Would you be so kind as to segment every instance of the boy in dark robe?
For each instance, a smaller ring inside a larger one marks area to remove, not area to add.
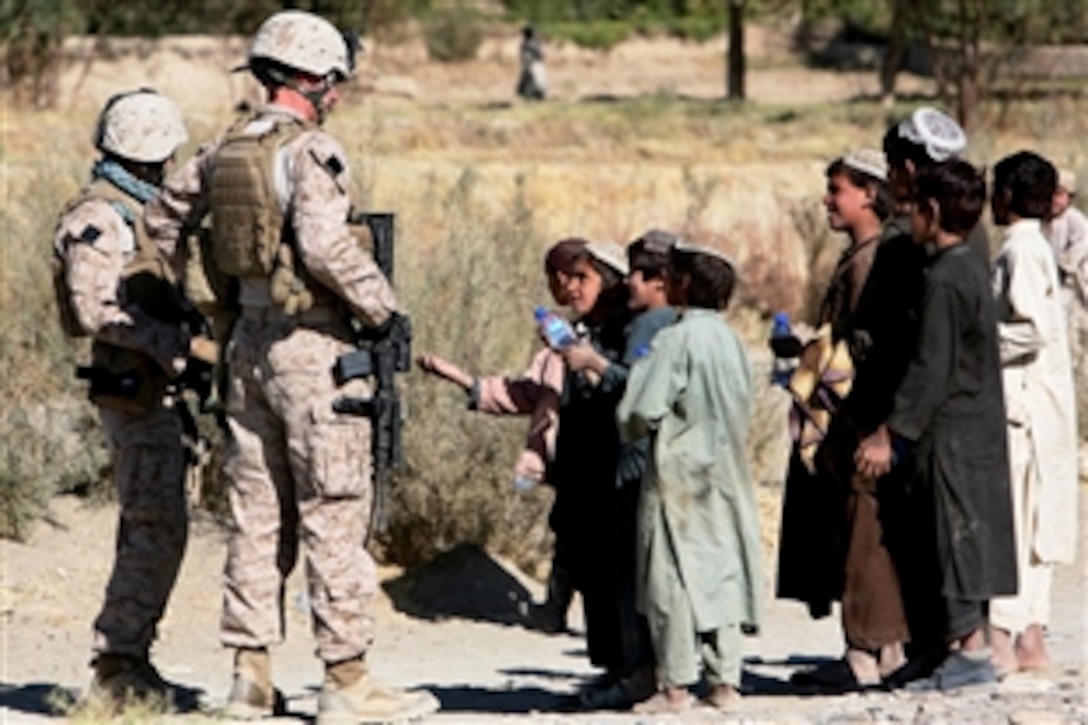
[[[996,681],[987,635],[989,599],[1016,592],[1017,582],[1002,386],[995,311],[986,266],[964,241],[978,221],[985,201],[985,184],[977,170],[965,162],[953,160],[921,170],[915,175],[912,230],[915,241],[924,247],[927,257],[919,314],[919,329],[906,375],[898,387],[888,422],[862,441],[855,458],[859,470],[878,477],[890,471],[896,457],[909,450],[917,465],[907,491],[912,531],[922,553],[933,553],[926,564],[932,577],[911,579],[911,586],[933,585],[943,602],[945,658],[930,676],[908,684],[909,689],[948,689]]]
[[[780,541],[777,596],[805,601],[814,617],[827,615],[832,599],[841,601],[842,624],[846,648],[843,658],[791,676],[794,685],[827,693],[845,692],[879,684],[882,666],[888,672],[902,664],[902,643],[908,636],[895,567],[882,542],[877,481],[857,474],[850,463],[859,437],[846,434],[842,421],[834,422],[836,434],[829,440],[810,444],[810,440],[829,427],[825,420],[837,410],[842,388],[849,389],[853,370],[829,363],[808,398],[794,408],[797,436],[785,488]],[[854,331],[854,317],[884,231],[883,222],[891,214],[893,201],[886,186],[887,166],[883,152],[863,148],[834,160],[826,169],[827,192],[824,198],[830,228],[845,233],[849,241],[831,278],[816,326],[830,330],[831,345],[849,341]],[[846,458],[846,465],[825,466],[829,458]],[[812,464],[805,460],[810,445],[816,449]],[[791,382],[790,389],[799,397],[801,386]]]

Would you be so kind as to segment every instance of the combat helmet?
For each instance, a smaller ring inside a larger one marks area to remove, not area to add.
[[[109,99],[100,114],[93,140],[95,147],[105,153],[136,162],[153,164],[163,162],[173,155],[177,148],[188,140],[188,135],[180,109],[169,99],[153,90],[143,88],[138,90],[116,94]]]
[[[234,70],[250,69],[263,84],[286,82],[283,70],[300,71],[319,78],[333,78],[337,81],[347,79],[354,69],[357,41],[345,35],[331,23],[320,16],[301,10],[285,10],[270,16],[259,28],[250,45],[246,63]]]

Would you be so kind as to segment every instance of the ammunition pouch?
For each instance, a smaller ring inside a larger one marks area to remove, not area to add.
[[[314,307],[315,301],[314,289],[318,286],[315,282],[306,283],[309,278],[301,264],[296,264],[293,245],[285,242],[280,245],[277,251],[275,266],[271,275],[269,289],[272,302],[281,308],[290,316],[305,312]]]

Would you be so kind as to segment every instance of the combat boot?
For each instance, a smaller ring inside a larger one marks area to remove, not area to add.
[[[251,720],[283,714],[285,708],[282,694],[273,686],[271,678],[271,658],[266,648],[238,648],[235,653],[232,687],[224,711],[227,717],[238,720]]]
[[[316,725],[335,725],[358,724],[391,725],[410,722],[436,712],[439,708],[439,701],[429,692],[409,692],[381,686],[372,679],[362,659],[354,659],[328,665],[319,698]]]
[[[89,699],[93,702],[101,702],[112,711],[120,711],[128,701],[157,701],[164,706],[169,706],[170,702],[171,688],[145,657],[112,653],[99,653],[92,663],[94,673],[89,692]]]

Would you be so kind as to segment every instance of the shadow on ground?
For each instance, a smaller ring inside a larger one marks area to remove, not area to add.
[[[440,700],[442,712],[473,712],[495,714],[525,714],[533,712],[571,712],[579,710],[577,698],[573,695],[555,692],[537,687],[525,687],[513,689],[492,689],[467,686],[424,686]]]
[[[57,685],[49,683],[31,683],[20,685],[15,685],[0,683],[0,708],[22,713],[40,715],[60,715],[60,707],[75,700],[75,694],[67,691]]]
[[[529,591],[513,572],[476,545],[462,544],[440,555],[426,565],[384,583],[383,587],[397,610],[415,617],[431,620],[453,617],[493,623],[532,627],[528,614],[532,598]]]

